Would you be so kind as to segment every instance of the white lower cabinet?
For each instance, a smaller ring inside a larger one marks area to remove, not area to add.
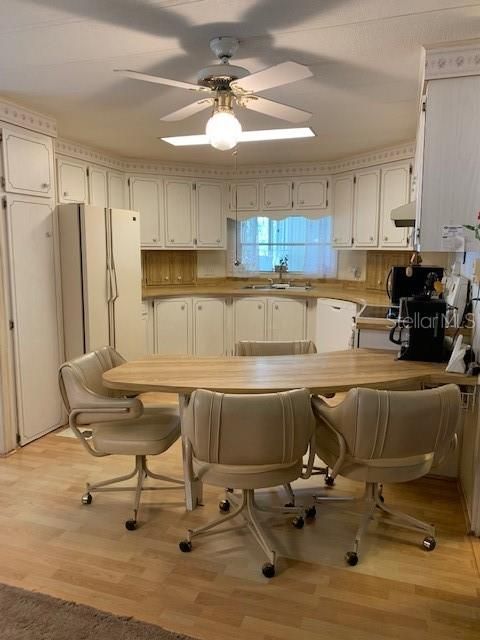
[[[306,301],[302,300],[282,298],[270,298],[268,302],[269,330],[268,339],[273,340],[280,341],[301,340],[305,339],[306,331]]]
[[[194,345],[193,352],[195,356],[219,356],[226,355],[227,351],[227,342],[226,303],[225,299],[219,298],[193,298],[193,305]]]
[[[154,311],[155,319],[154,323],[155,333],[155,352],[162,355],[190,355],[192,352],[192,324],[191,320],[192,312],[192,298],[171,298],[169,299],[159,299],[155,300]]]
[[[267,302],[265,298],[258,298],[250,297],[248,298],[236,298],[233,302],[233,336],[234,348],[239,341],[246,340],[253,340],[262,341],[267,339]]]
[[[351,302],[332,299],[317,299],[315,342],[318,353],[329,352],[350,349],[352,342],[352,335],[354,328],[354,318],[357,312],[357,305]]]

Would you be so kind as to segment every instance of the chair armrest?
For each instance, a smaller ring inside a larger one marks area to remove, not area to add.
[[[138,398],[126,398],[108,397],[83,389],[81,395],[71,410],[70,415],[74,415],[76,425],[89,424],[96,424],[104,422],[118,421],[134,419],[140,417],[143,413],[143,404]]]

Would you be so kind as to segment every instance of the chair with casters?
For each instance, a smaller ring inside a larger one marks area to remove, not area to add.
[[[251,341],[243,340],[236,343],[236,356],[273,356],[296,355],[314,354],[318,351],[313,341],[309,340],[285,341]],[[312,475],[325,475],[325,483],[329,486],[333,486],[334,482],[330,476],[328,467],[323,467],[313,466]],[[288,501],[287,505],[291,506],[295,506],[295,495],[289,483],[284,486]]]
[[[124,524],[129,531],[136,528],[142,490],[166,489],[172,487],[158,486],[143,486],[147,477],[176,484],[179,489],[185,485],[182,481],[152,472],[148,466],[146,456],[162,454],[180,437],[180,419],[175,407],[168,405],[163,408],[159,406],[145,410],[139,398],[123,396],[122,392],[109,389],[103,385],[102,373],[126,361],[111,347],[103,347],[62,364],[59,371],[59,384],[62,398],[69,415],[69,425],[87,451],[95,457],[114,455],[135,456],[135,467],[129,474],[86,485],[86,491],[82,498],[82,504],[91,504],[93,492],[116,491],[135,491],[133,517]],[[136,486],[113,486],[137,476]]]
[[[239,515],[245,520],[242,526],[247,526],[268,558],[268,562],[262,566],[262,573],[269,578],[275,576],[276,552],[270,546],[258,515],[259,511],[295,516],[291,524],[301,530],[306,519],[315,518],[315,508],[270,506],[259,505],[255,498],[255,490],[272,487],[310,475],[315,453],[314,432],[314,419],[308,390],[300,389],[286,392],[267,394],[230,395],[203,390],[198,390],[193,393],[183,415],[184,443],[187,462],[191,477],[200,479],[208,484],[220,487],[230,487],[219,506],[222,516],[201,527],[188,530],[187,538],[179,543],[181,551],[188,552],[192,550],[192,539],[197,536],[213,533],[213,529]],[[304,474],[303,469],[303,456],[309,449],[309,464]],[[235,495],[234,490],[241,490],[241,496]]]
[[[351,550],[345,554],[346,562],[352,566],[357,564],[359,557],[359,545],[369,523],[376,513],[390,516],[382,522],[418,531],[423,534],[423,547],[428,551],[432,551],[436,545],[434,525],[422,521],[388,507],[383,497],[383,484],[405,482],[422,477],[444,458],[452,447],[456,445],[461,406],[460,391],[456,385],[450,384],[433,389],[412,391],[383,391],[363,388],[351,389],[341,404],[331,407],[318,397],[312,398],[312,407],[317,420],[316,432],[317,454],[331,466],[333,478],[338,475],[365,483],[364,499],[366,506]]]

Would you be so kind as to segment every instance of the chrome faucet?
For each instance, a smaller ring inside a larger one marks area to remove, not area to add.
[[[275,266],[275,272],[279,273],[279,278],[278,282],[281,284],[285,284],[284,283],[283,275],[288,272],[288,257],[286,254],[284,257],[279,260],[279,264]]]

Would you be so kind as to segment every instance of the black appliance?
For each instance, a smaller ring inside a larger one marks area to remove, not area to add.
[[[441,267],[417,265],[412,265],[408,266],[392,266],[387,279],[387,292],[391,301],[392,305],[399,305],[401,297],[414,297],[420,295],[424,292],[425,283],[430,273],[435,273],[439,281],[443,279],[444,269]]]
[[[428,294],[416,297],[404,297],[400,299],[400,306],[399,317],[395,326],[390,332],[390,340],[394,343],[400,345],[400,351],[397,359],[436,362],[448,361],[449,351],[444,345],[447,303],[437,298],[431,298]]]

